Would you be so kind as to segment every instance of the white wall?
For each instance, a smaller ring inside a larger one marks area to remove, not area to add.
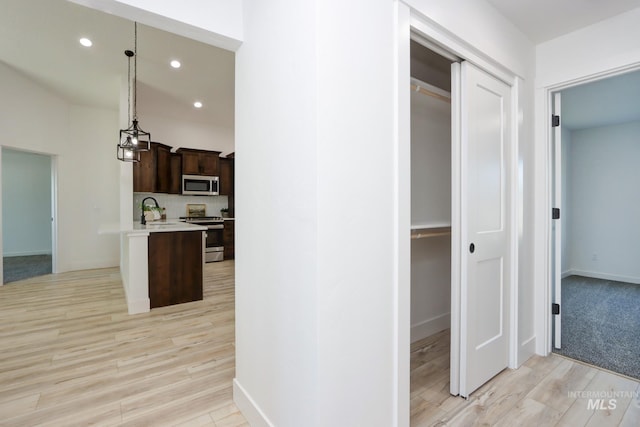
[[[233,111],[233,105],[223,105],[215,99],[209,101],[207,106],[200,111],[191,106],[183,106],[172,98],[156,90],[150,90],[147,86],[138,84],[138,115],[140,119],[140,126],[151,133],[152,141],[162,143],[176,149],[181,147],[220,151],[224,155],[235,151],[233,115],[227,114],[229,110]],[[221,117],[209,113],[218,111],[225,116]],[[194,118],[186,121],[185,116]],[[185,108],[189,114],[185,114]]]
[[[548,275],[548,235],[550,216],[548,177],[550,168],[548,146],[549,107],[548,91],[584,81],[640,65],[640,19],[640,8],[628,12],[557,38],[536,46],[535,135],[534,155],[535,169],[535,203],[531,206],[535,211],[534,219],[535,233],[535,248],[534,283],[536,283],[536,335],[544,339],[537,340],[536,353],[547,354],[550,350],[549,308],[550,302],[547,297],[549,288]]]
[[[318,207],[317,126],[316,27],[313,2],[288,2],[253,0],[244,3],[244,41],[236,56],[236,279],[236,387],[234,398],[252,425],[261,425],[267,420],[275,426],[322,425],[319,407],[319,332],[320,324],[317,301],[320,282],[318,278]]]
[[[451,104],[436,98],[412,91],[411,98],[411,226],[451,226],[451,175]],[[411,342],[416,341],[450,327],[451,291],[451,239],[449,235],[411,240]]]
[[[112,222],[117,220],[119,163],[115,158],[114,129],[118,128],[117,112],[74,105],[45,89],[0,62],[0,128],[4,129],[0,142],[3,146],[56,156],[57,180],[58,268],[59,272],[91,268],[118,266],[118,239],[114,236],[100,236],[96,233],[101,222]]]
[[[450,328],[451,322],[450,316],[451,302],[451,236],[439,236],[430,238],[414,239],[411,243],[411,343],[443,330]]]
[[[50,254],[52,246],[51,221],[52,208],[51,201],[51,157],[42,155],[7,149],[2,149],[2,248],[4,257],[15,256]]]
[[[451,193],[451,104],[444,101],[412,90],[411,95],[411,225],[436,225],[451,226]]]
[[[640,199],[638,195],[640,147],[640,122],[628,123],[573,131],[569,155],[569,181],[568,202],[570,209],[568,220],[570,230],[567,248],[569,256],[568,269],[570,273],[640,284],[640,265],[638,261],[638,243],[640,239]]]

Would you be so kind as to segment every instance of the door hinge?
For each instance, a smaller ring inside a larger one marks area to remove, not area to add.
[[[560,219],[560,209],[558,208],[552,208],[552,219]]]
[[[552,115],[552,127],[556,127],[560,126],[560,116],[558,115]]]
[[[559,315],[560,313],[560,305],[556,303],[552,303],[552,314],[555,315]]]

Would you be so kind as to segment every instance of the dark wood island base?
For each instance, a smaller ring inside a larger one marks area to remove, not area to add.
[[[148,239],[148,257],[149,291],[150,308],[160,307],[194,301],[203,300],[203,231],[179,231],[177,232],[168,232],[150,233]]]

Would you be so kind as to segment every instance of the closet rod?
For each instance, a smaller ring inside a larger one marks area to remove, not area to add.
[[[442,236],[450,235],[451,233],[450,228],[445,229],[439,228],[441,229],[431,229],[433,230],[426,229],[418,231],[419,230],[412,231],[411,235],[411,239],[419,239],[435,237]]]
[[[451,99],[445,96],[429,90],[421,86],[411,83],[411,89],[420,93],[430,96],[448,103],[451,103]]]

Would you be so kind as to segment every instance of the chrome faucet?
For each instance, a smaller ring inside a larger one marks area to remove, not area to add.
[[[158,203],[156,199],[153,197],[147,197],[143,199],[141,203],[141,219],[140,221],[142,225],[145,225],[146,224],[146,220],[144,212],[145,202],[146,200],[150,199],[155,203],[155,207],[159,209],[160,208]]]

